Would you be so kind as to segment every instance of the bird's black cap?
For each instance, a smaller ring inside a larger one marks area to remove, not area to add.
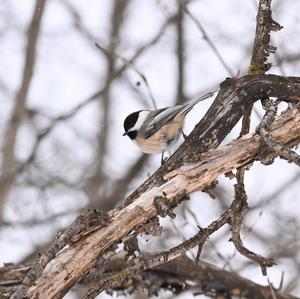
[[[125,118],[123,126],[124,126],[125,133],[123,134],[127,135],[128,131],[135,126],[136,122],[137,122],[140,111],[135,111],[137,112],[134,112],[130,114]]]

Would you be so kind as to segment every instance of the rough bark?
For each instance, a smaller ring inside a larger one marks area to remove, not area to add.
[[[211,186],[217,177],[244,166],[256,160],[265,160],[280,155],[285,157],[293,153],[295,159],[290,160],[299,164],[299,156],[288,148],[298,144],[300,139],[300,113],[299,109],[300,79],[282,77],[271,75],[261,75],[271,66],[267,63],[267,56],[276,49],[269,45],[270,31],[281,29],[271,16],[271,0],[260,0],[255,41],[249,73],[258,75],[226,80],[221,85],[221,91],[206,115],[199,123],[183,145],[178,149],[176,153],[131,195],[127,199],[123,207],[111,211],[106,223],[100,226],[98,219],[91,218],[95,222],[83,229],[88,213],[83,215],[81,220],[76,222],[57,238],[47,250],[30,269],[23,267],[19,272],[20,277],[25,277],[20,286],[25,288],[11,298],[21,298],[26,293],[32,298],[60,298],[95,266],[99,258],[103,259],[108,252],[113,253],[112,247],[158,215],[175,215],[168,210],[179,204],[188,195],[195,191],[203,190]],[[234,212],[230,210],[233,205],[217,220],[190,239],[171,249],[151,257],[129,269],[129,275],[121,278],[116,274],[117,281],[109,280],[107,286],[115,287],[138,273],[159,278],[162,283],[180,288],[191,287],[187,281],[193,281],[199,287],[201,292],[217,298],[226,298],[230,296],[237,296],[245,298],[295,298],[268,287],[263,287],[241,278],[235,274],[213,268],[202,262],[198,267],[192,262],[182,259],[178,263],[178,256],[199,244],[199,253],[208,236],[225,224],[230,224],[232,233],[232,241],[240,253],[259,263],[264,270],[273,264],[273,260],[262,257],[245,248],[239,235],[244,209],[247,205],[246,192],[244,204]],[[251,107],[256,100],[262,100],[269,97],[274,97],[296,103],[294,107],[274,120],[276,113],[272,116],[272,120],[268,126],[260,128],[260,134],[247,134],[223,147],[216,149],[242,116],[246,114],[242,132],[248,133]],[[21,122],[20,112],[24,111],[26,97],[34,63],[34,56],[29,56],[29,69],[25,68],[26,80],[20,90],[20,104],[16,108],[11,127],[13,131],[8,132],[8,150],[13,148],[17,130]],[[182,25],[183,9],[179,6],[178,21],[179,82],[178,99],[183,93],[183,36]],[[104,100],[103,105],[107,113],[109,105],[109,88],[114,76],[113,59],[108,57],[109,62],[107,84],[103,91]],[[12,150],[8,155],[6,171],[15,166],[15,159]],[[99,146],[104,154],[106,150],[106,134],[108,130],[107,125]],[[115,5],[122,5],[114,12],[123,11],[126,4],[117,1]],[[14,284],[19,277],[7,277],[9,283]],[[5,189],[1,194],[6,194],[11,183],[4,182]],[[117,35],[119,24],[115,24],[112,37]],[[89,298],[94,298],[99,290],[106,289],[99,287]],[[209,40],[200,25],[196,23],[209,43]],[[32,31],[33,38],[37,38],[38,31]],[[184,267],[185,273],[179,272],[177,267]],[[112,19],[118,22],[121,18],[117,15]],[[239,203],[237,193],[233,202]],[[103,164],[103,156],[101,156],[99,165]],[[102,175],[96,175],[96,182]],[[94,183],[95,191],[99,188]],[[239,184],[243,186],[243,182],[238,180]],[[92,211],[93,216],[99,216]],[[82,233],[85,228],[87,233]]]
[[[219,175],[224,174],[236,168],[247,164],[253,161],[261,151],[263,145],[261,137],[256,134],[248,134],[237,140],[236,140],[225,146],[201,155],[201,161],[196,162],[195,153],[193,157],[194,162],[187,162],[186,164],[163,175],[164,183],[159,186],[150,187],[146,192],[141,192],[139,196],[134,202],[119,210],[114,210],[110,213],[111,221],[108,226],[94,231],[86,237],[81,239],[77,242],[58,254],[55,259],[50,262],[45,269],[42,275],[29,290],[29,294],[31,298],[60,298],[68,291],[71,286],[83,276],[95,265],[98,256],[100,256],[113,245],[124,237],[135,228],[156,216],[158,212],[154,203],[154,199],[166,194],[169,206],[176,204],[185,196],[195,191],[201,190],[211,184]],[[277,118],[271,128],[272,135],[283,144],[293,144],[298,142],[300,138],[300,110],[296,107]],[[272,87],[267,89],[272,91]],[[265,149],[266,153],[270,151]]]
[[[125,291],[135,289],[145,289],[150,294],[156,294],[162,289],[172,290],[175,294],[188,290],[192,290],[195,294],[199,293],[214,297],[217,295],[242,297],[244,298],[269,299],[273,299],[273,293],[269,286],[263,286],[255,283],[235,273],[223,270],[201,260],[196,266],[195,262],[185,256],[182,256],[152,269],[147,270],[123,284],[119,286],[118,290],[123,290]],[[30,267],[18,265],[7,265],[0,269],[0,295],[3,299],[8,298],[15,285],[21,282]],[[79,284],[83,287],[88,286],[90,282],[98,281],[103,279],[104,273],[118,272],[127,266],[123,256],[115,258],[100,269],[96,268],[89,274],[87,278]],[[296,297],[275,289],[274,292],[277,299],[298,299]]]
[[[165,164],[161,167],[126,199],[126,203],[129,203],[139,196],[139,194],[154,186],[157,186],[165,182],[164,175],[169,172],[188,162],[198,161],[201,155],[211,149],[217,148],[243,115],[244,111],[256,101],[267,96],[287,99],[290,97],[298,97],[300,90],[300,78],[296,77],[284,77],[272,75],[254,75],[252,76],[246,76],[236,79],[229,79],[221,83],[221,90],[206,114],[196,126],[183,145],[170,157]]]
[[[185,256],[183,256],[153,269],[147,270],[144,277],[146,281],[151,275],[153,279],[149,281],[153,284],[160,282],[161,288],[178,289],[179,292],[186,289],[192,289],[195,294],[204,294],[213,298],[229,298],[270,299],[274,299],[273,293],[269,286],[262,286],[242,277],[235,273],[223,270],[203,261],[197,265],[191,260]],[[296,299],[296,297],[274,289],[275,298],[280,299]]]

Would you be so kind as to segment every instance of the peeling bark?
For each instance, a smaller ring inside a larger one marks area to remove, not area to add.
[[[224,174],[236,168],[247,164],[254,161],[263,146],[262,138],[257,134],[248,134],[239,139],[234,141],[227,145],[218,149],[202,154],[200,162],[190,162],[164,175],[163,178],[165,182],[160,186],[155,186],[142,193],[136,200],[122,209],[110,211],[111,221],[110,225],[99,230],[93,232],[85,238],[81,239],[77,242],[58,254],[55,259],[50,262],[45,269],[41,277],[36,280],[35,285],[30,288],[29,292],[30,298],[60,298],[68,291],[71,286],[83,276],[95,265],[97,258],[136,227],[144,223],[157,215],[157,211],[155,207],[154,198],[166,194],[170,205],[177,203],[183,195],[181,191],[185,190],[185,195],[202,189],[210,185],[219,175]],[[292,144],[299,141],[300,137],[300,110],[296,107],[279,116],[271,127],[272,134],[277,140],[283,144]]]

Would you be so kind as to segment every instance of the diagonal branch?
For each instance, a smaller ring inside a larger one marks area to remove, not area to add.
[[[195,24],[202,34],[204,38],[214,53],[222,65],[226,70],[231,77],[234,77],[234,73],[231,69],[229,65],[227,64],[219,51],[213,42],[208,35],[206,31],[200,22],[190,11],[187,7],[186,5],[184,8],[185,13],[191,18],[191,19]]]
[[[244,112],[253,102],[266,97],[266,95],[274,97],[283,97],[287,98],[295,96],[300,92],[300,78],[292,77],[283,77],[272,75],[255,75],[251,76],[246,76],[236,79],[229,79],[221,83],[221,91],[209,109],[206,114],[196,126],[185,142],[167,161],[164,165],[157,170],[152,176],[133,192],[126,200],[125,205],[135,200],[141,193],[154,186],[159,186],[165,182],[164,177],[165,174],[190,161],[194,161],[199,159],[199,155],[217,147],[224,139],[241,118]]]
[[[141,192],[136,200],[127,206],[119,210],[114,210],[110,212],[111,221],[109,225],[93,232],[59,253],[45,269],[41,277],[36,280],[35,285],[30,288],[29,295],[33,297],[42,294],[47,298],[59,298],[66,293],[68,289],[94,266],[99,256],[137,227],[148,221],[158,214],[154,199],[165,194],[168,206],[172,207],[180,202],[186,195],[204,188],[208,186],[220,175],[239,167],[247,164],[254,160],[259,153],[263,144],[262,139],[258,134],[248,134],[242,138],[234,141],[222,148],[197,156],[201,161],[197,163],[194,156],[194,162],[188,162],[183,166],[163,175],[165,181],[162,185],[149,188],[147,192]],[[271,130],[273,135],[283,144],[294,144],[299,142],[300,138],[300,112],[298,107],[288,111],[276,119]]]
[[[272,259],[268,260],[251,252],[244,247],[239,237],[239,233],[241,221],[239,221],[240,210],[244,208],[242,201],[243,197],[241,196],[235,198],[231,205],[220,217],[205,228],[200,228],[198,233],[191,238],[175,247],[168,250],[146,258],[141,260],[133,266],[128,267],[121,271],[103,280],[94,287],[90,289],[88,293],[83,299],[93,299],[101,292],[107,289],[115,288],[138,273],[155,267],[177,258],[196,246],[202,249],[204,244],[211,235],[227,223],[231,224],[233,236],[232,239],[235,245],[240,249],[241,253],[252,258],[255,262],[260,262],[261,266],[266,260],[270,263],[266,263],[268,267],[273,265]],[[200,255],[199,249],[197,255]]]
[[[204,294],[213,298],[224,298],[271,299],[270,290],[268,286],[262,286],[240,276],[233,272],[229,272],[202,261],[197,265],[190,259],[185,256],[182,256],[172,261],[150,270],[145,273],[142,277],[148,278],[150,274],[154,275],[154,279],[159,280],[168,285],[168,281],[165,277],[169,278],[171,288],[174,284],[174,279],[178,278],[178,282],[184,282],[183,290],[190,289],[194,290],[194,295],[198,294]],[[276,298],[279,299],[298,299],[291,295],[275,290]],[[154,285],[156,280],[152,280]]]
[[[72,240],[77,238],[88,231],[92,230],[96,227],[99,228],[99,227],[107,225],[109,220],[106,214],[101,212],[98,212],[94,210],[90,210],[85,214],[79,215],[71,225],[53,241],[44,254],[40,255],[39,262],[33,263],[30,269],[22,281],[22,282],[16,289],[10,298],[15,299],[26,297],[26,294],[28,290],[28,286],[31,286],[35,279],[40,276],[46,265],[55,257],[58,252],[68,244]]]
[[[240,298],[242,295],[246,299],[268,299],[272,298],[269,287],[257,284],[233,272],[226,271],[201,260],[197,266],[194,261],[184,255],[152,269],[145,270],[124,283],[118,286],[118,291],[125,291],[133,289],[142,289],[147,290],[149,296],[157,295],[158,291],[162,289],[166,289],[176,294],[189,290],[193,290],[195,295],[198,293],[204,294],[210,297],[215,298],[217,294],[226,294]],[[0,269],[0,295],[2,299],[9,298],[10,291],[12,292],[16,284],[20,283],[30,268],[29,266],[15,265],[7,265]],[[84,287],[91,281],[98,281],[104,278],[108,274],[122,271],[127,264],[124,258],[124,253],[118,255],[104,264],[100,263],[90,273],[86,279],[80,282],[79,287]],[[277,299],[300,299],[286,293],[281,292],[279,287],[279,290],[274,290]],[[143,257],[147,254],[143,252]]]

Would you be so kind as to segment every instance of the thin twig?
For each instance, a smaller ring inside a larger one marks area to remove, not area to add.
[[[204,39],[206,40],[208,44],[211,48],[223,66],[227,71],[231,77],[234,77],[235,75],[233,71],[231,69],[227,64],[218,50],[208,35],[202,24],[200,22],[190,11],[187,7],[186,5],[184,8],[184,10],[186,13],[191,19],[195,24],[202,34]]]
[[[277,30],[279,30],[279,24],[274,22],[271,16],[271,0],[260,0],[258,8],[258,12],[256,20],[256,32],[252,52],[251,60],[248,72],[249,75],[262,74],[271,67],[271,63],[266,63],[268,57],[270,53],[275,51],[275,48],[269,45],[271,30],[275,30],[275,24],[278,25]],[[232,240],[240,253],[255,261],[260,264],[263,274],[266,275],[266,267],[273,265],[271,259],[270,261],[252,252],[245,248],[240,237],[240,229],[242,222],[242,211],[233,219],[232,227],[233,233]],[[237,185],[235,189],[235,198],[241,198],[241,204],[243,203],[242,200],[244,198],[246,202],[243,204],[247,204],[247,198],[244,183],[245,167],[242,167],[237,170],[236,179],[237,177]],[[251,104],[245,111],[243,116],[240,136],[247,134],[250,130],[251,112],[254,104]]]
[[[37,279],[36,284],[29,289],[29,294],[33,296],[42,290],[50,296],[61,294],[68,289],[94,266],[95,261],[112,246],[130,233],[138,226],[142,225],[156,216],[158,212],[153,202],[153,198],[164,193],[171,195],[168,198],[170,205],[176,206],[186,195],[197,190],[201,190],[212,182],[221,173],[226,173],[234,168],[247,164],[252,161],[260,151],[261,139],[259,135],[250,136],[237,140],[224,148],[216,150],[206,154],[202,152],[207,144],[203,142],[205,135],[198,123],[193,134],[185,142],[186,149],[182,144],[180,153],[172,156],[170,161],[175,165],[173,169],[169,166],[166,171],[164,164],[146,183],[146,188],[138,190],[135,198],[137,201],[133,202],[127,206],[111,212],[113,220],[108,226],[94,232],[60,253],[52,264],[52,268]],[[300,82],[298,78],[295,84],[291,84],[291,78],[284,80],[277,76],[254,76],[244,78],[235,79],[235,82],[239,82],[239,88],[232,84],[226,89],[232,96],[223,91],[219,99],[222,104],[217,110],[209,110],[211,114],[218,120],[219,126],[214,123],[214,119],[209,118],[209,122],[205,127],[205,132],[209,129],[210,141],[214,136],[221,137],[216,141],[221,142],[223,136],[236,123],[242,114],[244,105],[254,98],[258,99],[260,94],[264,94],[267,90],[272,97],[278,93],[291,95],[299,93]],[[278,137],[284,144],[288,144],[290,140],[298,139],[299,131],[299,110],[294,108],[281,115],[273,125],[274,131],[274,136]],[[201,145],[196,147],[198,154],[192,154],[194,159],[184,160],[185,156],[190,154],[192,143],[187,143],[195,141],[194,145],[198,144],[200,138],[190,139],[194,136],[198,136],[195,132],[201,134]],[[66,270],[58,273],[54,270],[63,262]],[[244,83],[254,80],[255,84],[250,84],[251,90],[247,88],[249,83]],[[55,289],[47,284],[50,280],[55,285]],[[231,110],[232,106],[240,108],[240,110]],[[271,80],[272,84],[267,84],[266,80]],[[239,117],[232,118],[235,112]],[[59,286],[53,281],[62,282]],[[161,176],[164,180],[162,183],[159,179]],[[229,110],[231,117],[227,117]],[[255,93],[259,90],[259,96]],[[200,127],[201,132],[196,131]],[[279,134],[283,131],[288,133]],[[151,183],[154,178],[155,184]],[[224,156],[229,158],[224,160]],[[182,168],[178,169],[181,164]]]
[[[234,227],[233,232],[233,236],[232,238],[234,243],[242,254],[259,263],[263,269],[263,267],[269,267],[273,265],[273,260],[264,258],[252,252],[245,248],[239,238],[239,232],[241,223],[238,217],[240,215],[241,209],[245,209],[245,197],[236,197],[233,201],[231,205],[220,217],[205,228],[199,228],[199,232],[190,239],[171,249],[141,260],[133,266],[128,267],[121,271],[109,277],[104,279],[99,283],[90,289],[84,299],[93,299],[100,293],[106,289],[115,288],[138,273],[165,263],[178,257],[190,250],[196,246],[199,246],[197,257],[199,258],[203,244],[205,243],[209,236],[226,224],[230,224]]]
[[[300,166],[300,155],[299,155],[294,151],[290,149],[286,146],[281,144],[276,141],[269,131],[269,128],[271,124],[274,120],[276,115],[277,110],[277,106],[276,103],[271,100],[267,99],[263,101],[263,105],[266,112],[264,117],[259,126],[258,130],[264,141],[276,154],[290,162],[292,162],[299,166]]]
[[[101,96],[102,96],[105,91],[105,86],[94,93],[67,112],[54,118],[50,119],[50,123],[48,127],[42,130],[38,133],[34,144],[33,149],[27,160],[23,163],[17,171],[20,172],[29,164],[34,160],[40,147],[42,143],[61,122],[67,120],[71,118],[78,113],[81,109],[85,107],[94,101]],[[139,48],[129,61],[133,63],[139,57],[148,49],[154,45],[158,42],[168,26],[174,22],[176,15],[172,15],[174,16],[169,17],[157,33],[150,41]],[[112,80],[118,77],[128,68],[125,64],[116,70],[111,79]]]
[[[147,79],[143,72],[140,71],[133,62],[131,59],[131,61],[125,58],[113,51],[102,46],[98,43],[94,43],[96,47],[107,55],[112,57],[120,59],[126,66],[134,70],[140,77],[144,82],[150,98],[154,109],[157,109],[156,101],[155,100],[152,92]]]
[[[242,225],[243,215],[247,208],[247,198],[246,193],[244,187],[241,187],[241,183],[235,185],[235,198],[233,207],[232,218],[230,222],[231,226],[232,235],[231,240],[235,246],[236,249],[243,255],[249,259],[259,264],[261,268],[263,276],[267,274],[266,270],[268,266],[271,267],[275,264],[273,260],[274,259],[266,258],[258,254],[251,251],[245,247],[241,239],[240,234],[241,227]]]
[[[196,246],[200,246],[204,244],[208,237],[220,228],[227,223],[231,216],[231,210],[227,209],[218,219],[214,221],[207,227],[203,229],[200,229],[198,233],[191,238],[177,246],[153,256],[140,261],[140,262],[133,266],[129,267],[118,273],[102,281],[98,284],[90,289],[84,299],[93,299],[100,293],[104,290],[108,288],[114,288],[126,280],[132,277],[139,272],[152,268],[172,260],[180,256],[184,253],[188,251]]]

